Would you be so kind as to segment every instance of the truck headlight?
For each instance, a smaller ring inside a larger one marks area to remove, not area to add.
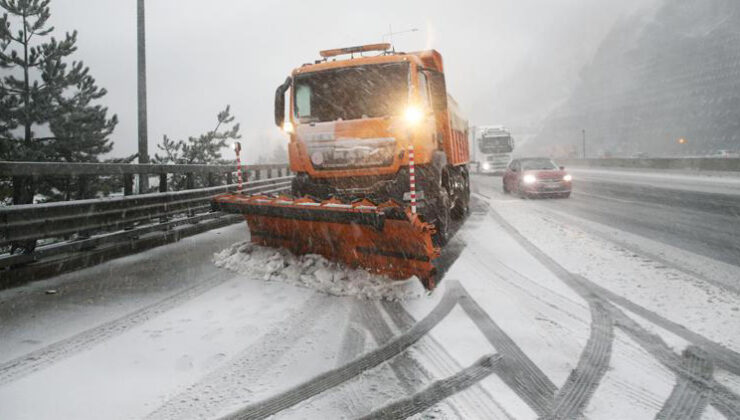
[[[563,178],[563,180],[567,182],[571,182],[572,180],[572,176],[570,174],[566,174]]]
[[[283,125],[283,131],[289,134],[293,133],[294,129],[294,128],[293,124],[289,121],[285,121]]]
[[[414,106],[408,106],[404,114],[404,117],[407,123],[414,125],[418,123],[422,120],[423,116],[422,111],[418,107]]]
[[[482,165],[482,169],[487,171],[488,170],[489,170],[491,166],[490,163],[486,162],[485,161]]]
[[[534,175],[530,174],[528,174],[523,177],[523,182],[526,184],[532,184],[536,182],[537,180],[537,179]]]

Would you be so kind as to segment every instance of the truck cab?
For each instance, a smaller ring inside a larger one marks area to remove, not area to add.
[[[474,138],[474,150],[477,172],[487,174],[503,174],[507,166],[511,160],[512,153],[515,147],[515,143],[509,130],[503,126],[485,126],[480,127]]]
[[[415,179],[420,213],[427,222],[434,223],[444,237],[451,217],[462,217],[467,211],[469,199],[469,179],[467,165],[469,160],[467,120],[460,116],[457,104],[447,93],[441,54],[433,50],[410,53],[398,53],[391,50],[389,44],[369,45],[320,51],[322,59],[297,67],[276,91],[275,122],[290,136],[289,153],[291,170],[296,174],[292,188],[294,196],[310,196],[322,199],[334,197],[346,200],[367,199],[377,202],[389,200],[408,203],[411,198],[410,180]],[[414,155],[415,173],[410,176],[410,151]]]

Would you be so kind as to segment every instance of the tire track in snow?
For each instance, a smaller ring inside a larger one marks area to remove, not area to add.
[[[334,369],[267,399],[247,406],[222,418],[226,419],[260,419],[268,417],[341,384],[367,370],[375,367],[405,350],[425,335],[436,325],[447,316],[457,303],[460,293],[459,283],[450,282],[445,294],[438,304],[430,313],[407,332],[397,337],[383,346],[341,367]]]
[[[402,388],[405,390],[407,395],[412,395],[423,385],[420,376],[427,378],[431,377],[429,372],[422,368],[418,362],[411,358],[408,353],[403,353],[389,361],[389,365],[398,379]],[[394,335],[390,328],[384,319],[378,307],[374,301],[363,301],[358,302],[362,323],[373,337],[378,346],[382,346],[393,339]]]
[[[578,275],[570,272],[556,262],[525,237],[489,205],[489,213],[521,246],[571,288],[588,301],[592,301],[596,298],[613,302],[639,315],[657,325],[702,348],[712,360],[717,367],[721,367],[735,374],[740,376],[740,354],[726,347],[661,316]]]
[[[340,367],[353,360],[364,351],[366,343],[366,334],[363,330],[360,324],[358,312],[358,306],[353,306],[350,313],[349,319],[339,354],[337,358],[337,367]],[[345,410],[354,416],[367,411],[368,409],[364,404],[364,400],[358,391],[356,384],[350,382],[347,386],[347,396],[341,401]]]
[[[611,293],[604,295],[599,293],[606,290],[592,283],[586,279],[569,272],[525,237],[489,205],[489,214],[526,250],[541,263],[588,302],[599,302],[610,312],[616,325],[666,367],[674,372],[678,377],[685,378],[708,389],[711,393],[711,405],[729,418],[736,418],[740,411],[740,397],[724,386],[712,379],[707,381],[682,367],[682,361],[659,336],[648,331],[626,315],[623,311],[610,302],[610,297],[618,297]],[[728,359],[726,353],[717,353],[719,348],[732,352],[717,343],[713,342],[700,335],[684,329],[690,333],[688,338],[684,337],[707,354],[709,358],[719,357],[711,361],[732,368],[737,362],[735,355],[730,354]],[[626,299],[619,296],[621,303],[651,313]],[[655,313],[652,317],[659,317]],[[665,320],[668,324],[672,322]]]
[[[694,346],[689,346],[682,352],[681,367],[692,376],[702,378],[705,382],[699,383],[685,377],[679,377],[673,391],[656,417],[660,420],[670,420],[674,419],[697,420],[701,418],[703,412],[708,404],[711,391],[705,383],[712,379],[713,367],[701,350]]]
[[[423,387],[424,383],[433,379],[433,375],[407,352],[403,352],[389,361],[388,365],[398,381],[406,396],[412,396]],[[371,335],[377,346],[381,346],[394,339],[394,333],[381,313],[381,309],[375,301],[357,301],[353,308],[353,320]],[[370,412],[372,407],[368,405],[370,398],[365,391],[361,391],[362,383],[352,382],[345,385],[349,395],[347,399],[343,400],[352,403],[347,405],[351,418],[358,418]],[[454,406],[448,404],[450,411],[454,412],[458,418],[464,418]],[[344,360],[342,364],[351,361],[354,357]]]
[[[572,216],[547,207],[545,212],[541,208],[537,209],[540,214],[558,219],[563,223],[570,225],[577,225],[578,228],[589,234],[611,243],[615,244],[635,254],[639,254],[663,265],[722,289],[736,294],[740,294],[740,289],[735,285],[716,280],[691,268],[687,267],[676,261],[670,260],[653,252],[648,251],[637,245],[624,240],[617,239],[613,236],[594,228],[579,220],[578,216]]]
[[[364,420],[398,418],[406,418],[423,412],[443,400],[477,383],[500,368],[502,357],[498,355],[487,355],[480,359],[471,366],[452,376],[435,382],[423,391],[405,399],[400,400],[363,417]]]
[[[736,394],[732,393],[729,389],[723,386],[718,386],[715,382],[714,385],[713,392],[711,396],[711,405],[721,413],[728,419],[736,419],[740,418],[740,397]]]
[[[168,311],[173,308],[206,292],[218,286],[234,276],[230,273],[219,272],[204,280],[175,294],[119,318],[107,322],[14,359],[0,364],[0,386],[17,380],[32,373],[50,366],[66,358],[91,348],[102,342],[124,333],[133,328]]]
[[[447,405],[457,414],[458,418],[485,418],[494,413],[498,413],[503,417],[511,420],[515,418],[503,408],[486,389],[479,384],[469,387],[468,392],[457,395],[458,402],[446,401]],[[432,360],[436,367],[451,372],[456,372],[464,369],[432,336],[428,336],[417,345],[419,352]],[[412,327],[416,321],[399,302],[382,301],[382,305],[388,315],[399,330],[405,331]],[[467,406],[475,412],[465,414],[460,411],[468,412]],[[431,373],[427,373],[428,380],[434,377]]]
[[[696,345],[701,347],[714,364],[735,374],[740,376],[740,354],[699,334],[692,331],[681,325],[667,319],[629,300],[606,289],[577,274],[571,274],[575,279],[581,283],[588,289],[595,292],[603,298],[612,302],[638,315],[668,331]]]
[[[319,321],[334,313],[338,306],[328,306],[331,301],[329,297],[317,293],[304,302],[300,307],[280,323],[280,327],[273,329],[240,352],[223,366],[212,372],[174,396],[146,417],[150,419],[165,419],[189,417],[211,418],[224,407],[237,401],[242,401],[245,393],[249,393],[252,386],[272,368],[284,354],[292,349],[294,344],[306,336]]]
[[[523,399],[538,415],[543,416],[548,414],[557,388],[550,380],[526,355],[521,349],[465,291],[459,303],[463,309],[487,339],[502,356],[502,367],[499,375],[503,381]]]
[[[551,413],[546,417],[550,419],[568,419],[577,418],[583,411],[608,369],[611,356],[611,351],[614,338],[613,320],[609,312],[598,302],[590,303],[592,318],[590,336],[581,354],[576,368],[571,373],[563,386],[556,394]]]
[[[622,311],[610,303],[605,303],[615,320],[615,324],[660,362],[669,369],[680,379],[686,379],[710,394],[711,405],[730,419],[740,418],[740,397],[723,385],[711,378],[707,380],[691,371],[684,368],[682,361],[659,336],[650,332],[625,315]],[[709,353],[703,350],[705,355]]]

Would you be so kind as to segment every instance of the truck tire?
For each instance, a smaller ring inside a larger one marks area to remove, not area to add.
[[[447,244],[450,238],[451,213],[450,208],[451,205],[449,196],[446,190],[442,189],[439,193],[439,196],[437,201],[436,218],[434,223],[436,232],[432,238],[434,245],[441,247]]]
[[[466,168],[458,168],[459,173],[455,175],[460,177],[460,191],[454,191],[455,202],[451,215],[455,220],[462,220],[469,214],[470,192],[470,187],[469,178],[465,169]]]

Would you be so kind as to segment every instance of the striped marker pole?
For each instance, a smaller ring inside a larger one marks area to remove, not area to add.
[[[411,204],[412,214],[416,214],[417,212],[416,192],[415,173],[414,148],[412,144],[408,147],[409,151],[409,163],[410,185],[410,200]]]

